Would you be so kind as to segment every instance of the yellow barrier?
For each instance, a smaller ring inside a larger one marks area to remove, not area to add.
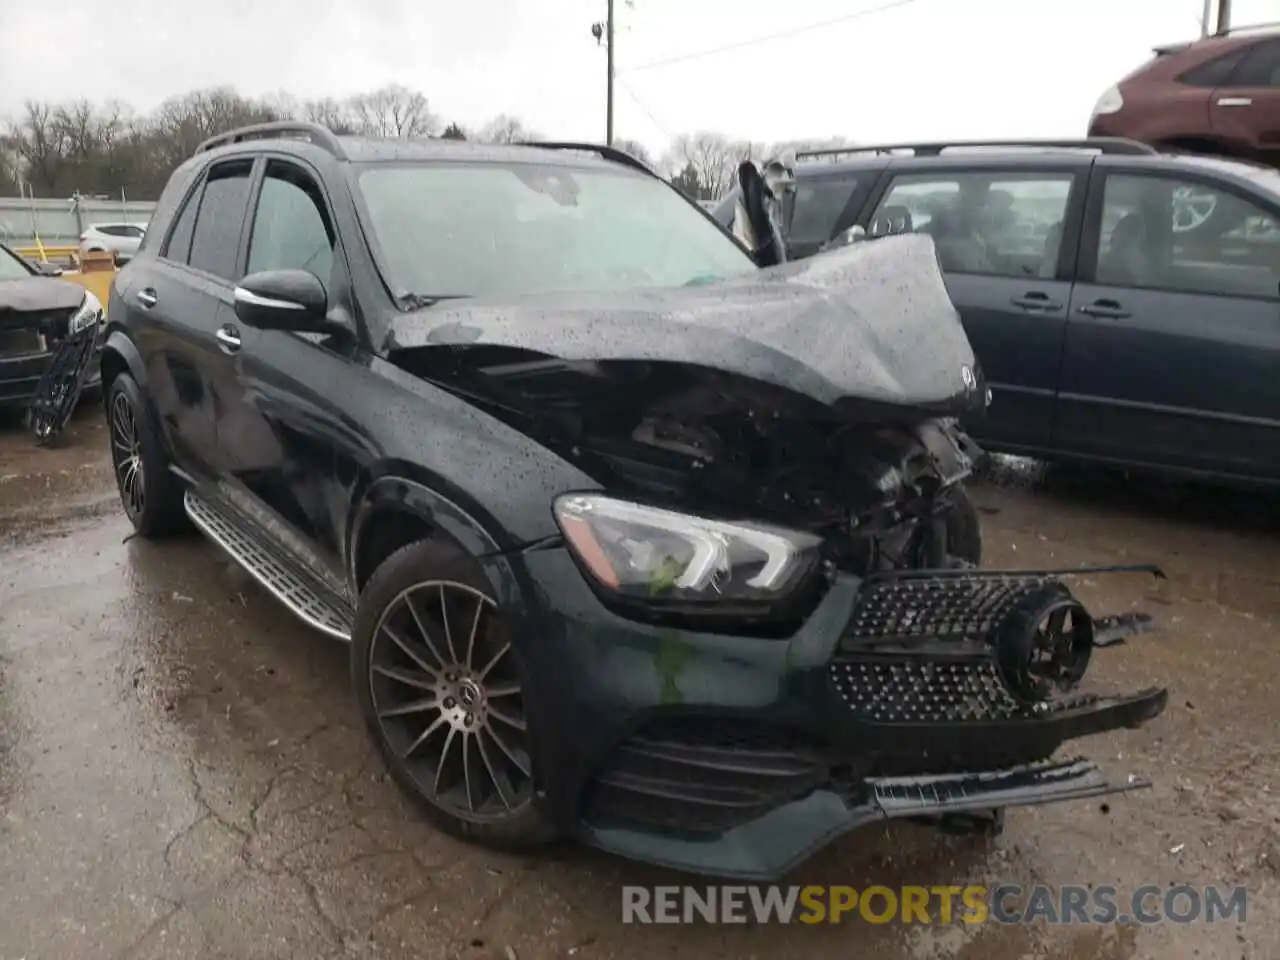
[[[105,312],[107,307],[111,285],[118,271],[114,270],[83,273],[78,271],[71,271],[63,273],[61,278],[80,285],[94,294],[102,305]]]
[[[29,259],[44,262],[55,261],[60,259],[77,263],[79,259],[79,246],[46,246],[14,248],[14,251],[20,255]]]

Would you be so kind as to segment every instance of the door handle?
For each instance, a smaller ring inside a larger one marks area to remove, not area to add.
[[[1097,318],[1116,319],[1124,319],[1130,317],[1131,313],[1127,311],[1116,301],[1104,299],[1078,307],[1079,313]]]
[[[1216,105],[1222,107],[1244,107],[1252,105],[1252,99],[1247,97],[1224,97],[1216,100]]]
[[[146,288],[135,293],[135,298],[140,305],[145,309],[151,309],[157,305],[158,299],[154,289],[150,288]]]
[[[241,346],[241,339],[238,329],[234,326],[230,324],[225,324],[216,331],[215,336],[224,352],[231,353],[237,352]]]
[[[1011,304],[1018,307],[1029,310],[1055,310],[1061,307],[1060,303],[1050,300],[1047,294],[1039,292],[1030,292],[1021,297],[1011,298]]]

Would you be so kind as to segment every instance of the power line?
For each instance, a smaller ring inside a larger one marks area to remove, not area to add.
[[[718,47],[697,51],[639,65],[620,72],[629,73],[658,68],[794,36],[909,5],[917,0],[894,0],[890,2],[821,22],[804,25],[788,30],[749,39]]]
[[[658,129],[661,132],[669,139],[674,140],[675,136],[635,94],[631,88],[620,80],[615,80],[616,84],[641,110]]]

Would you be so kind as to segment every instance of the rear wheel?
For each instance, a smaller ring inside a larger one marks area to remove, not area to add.
[[[503,616],[492,596],[487,580],[463,550],[443,540],[427,540],[403,546],[380,564],[363,591],[353,632],[352,678],[361,712],[392,776],[438,825],[454,835],[498,847],[523,848],[543,845],[557,834],[534,804],[535,783],[532,752],[520,670]]]
[[[150,418],[141,390],[129,374],[123,372],[112,381],[106,400],[111,460],[124,511],[139,535],[145,538],[157,538],[185,528],[187,523],[182,501],[183,491],[180,482],[168,469],[169,464],[162,445]]]

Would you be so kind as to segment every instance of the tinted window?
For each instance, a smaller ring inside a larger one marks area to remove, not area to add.
[[[205,184],[200,183],[187,199],[177,219],[161,256],[175,262],[186,263],[189,256],[196,215]]]
[[[333,259],[334,233],[325,213],[323,199],[313,180],[298,167],[273,160],[267,167],[256,208],[249,249],[248,272],[285,269],[301,269],[313,273],[328,285]]]
[[[367,229],[377,240],[390,286],[421,295],[502,295],[687,285],[712,281],[755,271],[755,265],[742,249],[668,185],[656,178],[623,169],[527,163],[371,165],[358,175]]]
[[[1234,69],[1243,59],[1248,48],[1236,50],[1193,68],[1182,75],[1179,79],[1184,83],[1196,86],[1213,87],[1224,85]]]
[[[238,280],[236,268],[239,241],[247,206],[252,160],[237,160],[220,164],[212,168],[204,189],[191,242],[191,253],[188,261],[191,266],[227,280]]]
[[[897,177],[875,212],[867,233],[871,238],[902,232],[924,232],[933,237],[941,269],[948,272],[1014,277],[1052,277],[1056,272],[1062,227],[1072,183],[1071,174],[1041,174],[975,173],[969,174],[911,175]]]
[[[837,222],[858,182],[853,173],[798,179],[788,242],[795,244],[820,244],[830,240],[835,231]]]
[[[1243,87],[1280,87],[1280,41],[1270,41],[1255,46],[1236,72],[1230,78],[1229,85]]]
[[[1275,214],[1233,193],[1190,181],[1174,179],[1115,175],[1107,179],[1096,280],[1103,284],[1194,293],[1277,298],[1280,294],[1280,229]]]
[[[145,232],[142,228],[135,226],[127,226],[122,228],[122,235],[133,238],[140,238],[144,236]]]

